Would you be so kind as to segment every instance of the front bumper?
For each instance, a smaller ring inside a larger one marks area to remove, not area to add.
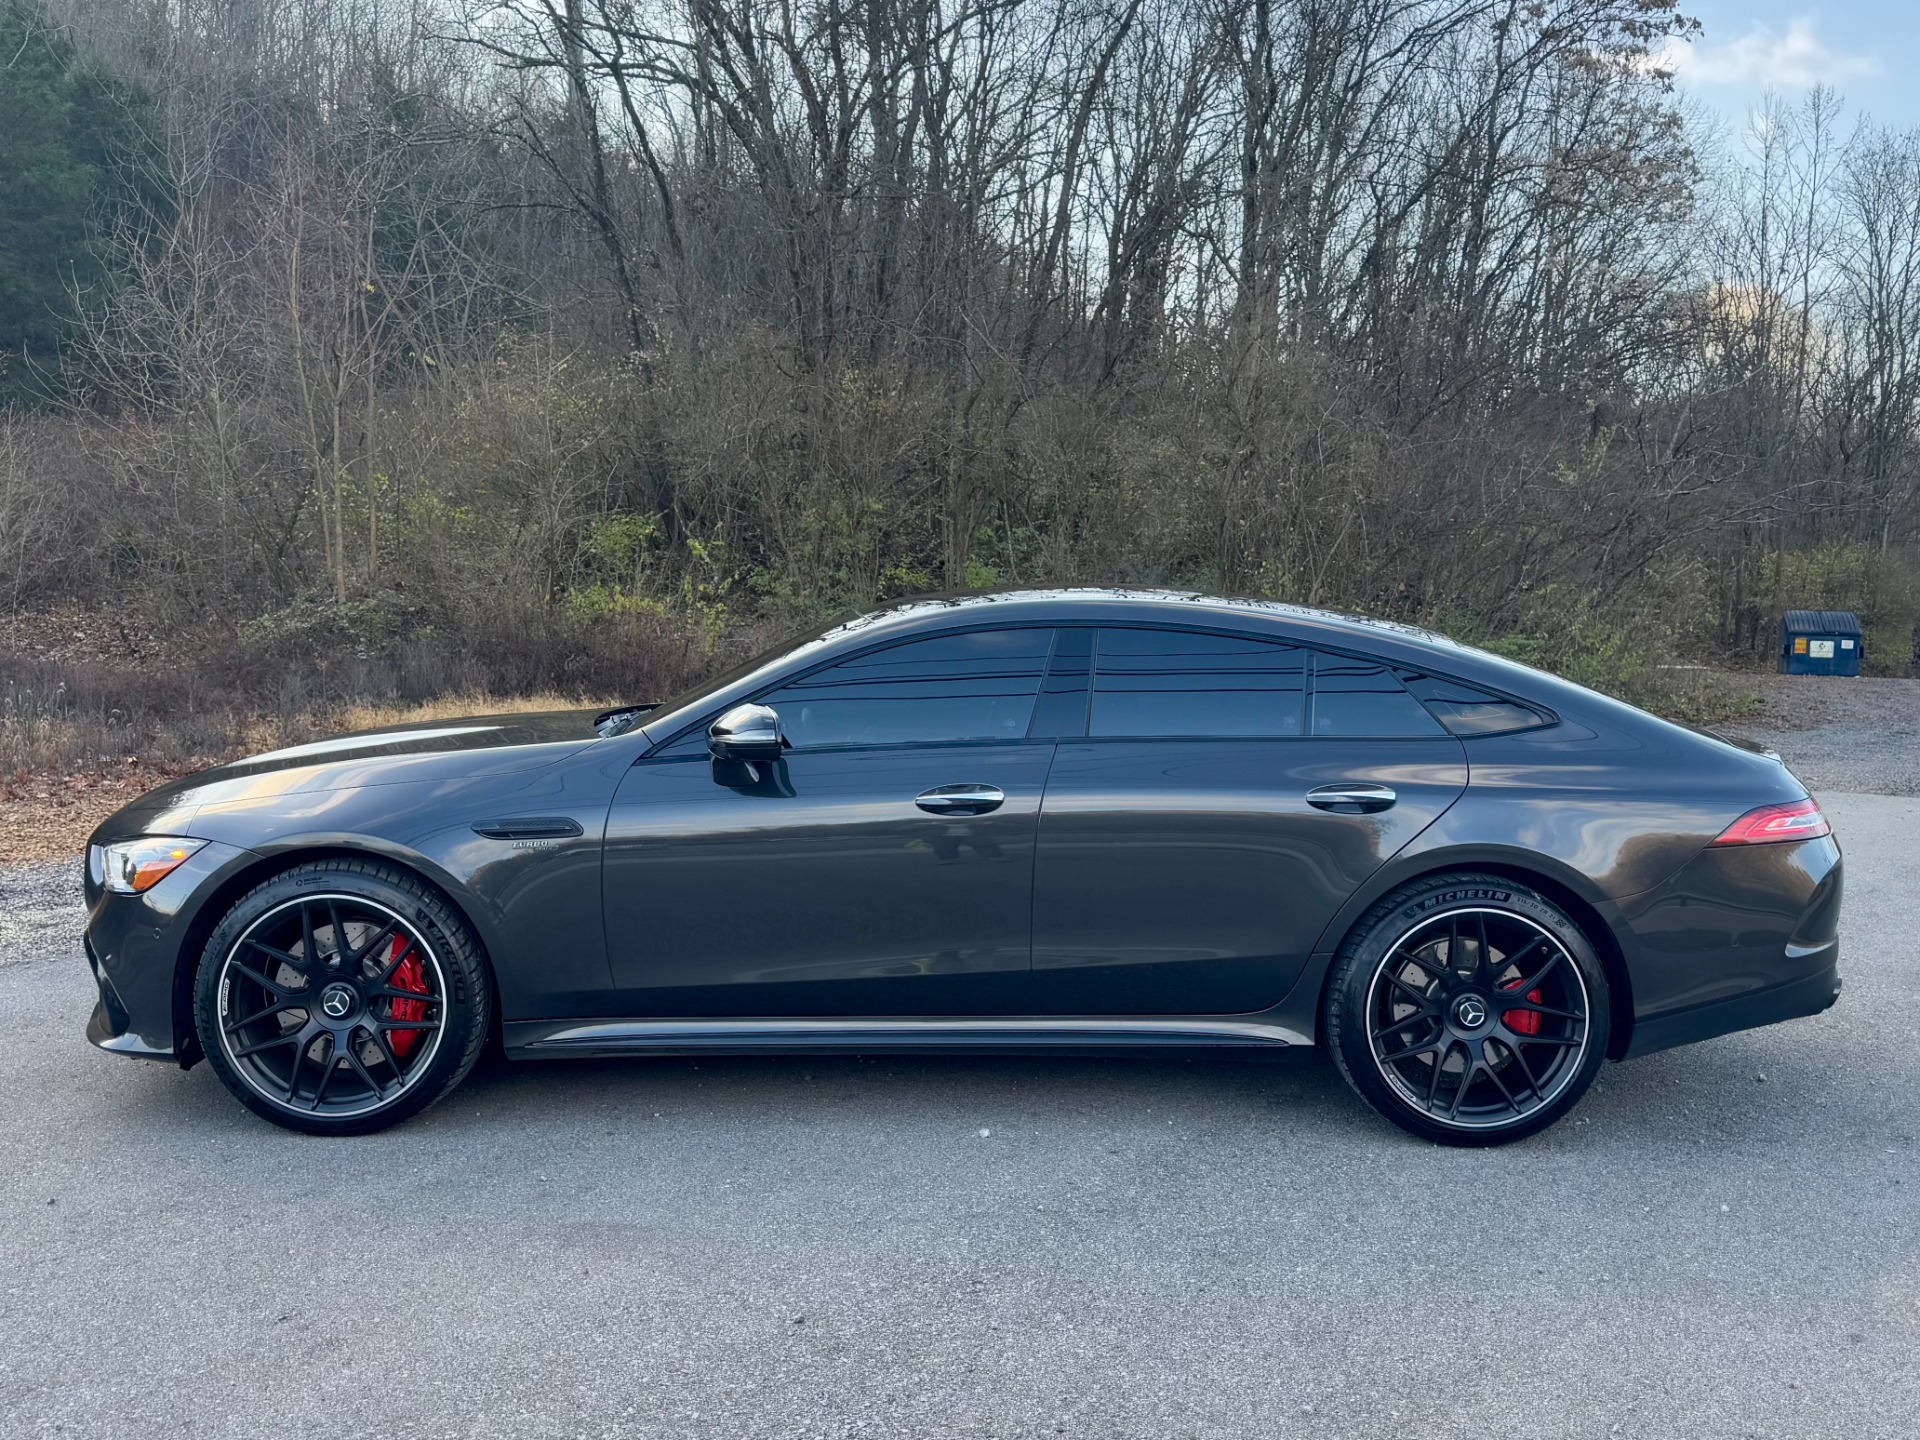
[[[250,852],[213,841],[148,892],[132,896],[107,891],[90,880],[86,892],[90,908],[83,946],[99,995],[86,1027],[87,1039],[99,1048],[117,1054],[191,1065],[199,1058],[188,1000],[192,970],[211,918],[207,902],[223,891],[225,879],[254,859]]]
[[[118,1054],[173,1062],[177,1057],[172,1045],[161,1047],[152,1044],[135,1031],[131,1015],[96,953],[90,936],[83,941],[84,949],[98,989],[98,999],[86,1027],[86,1038],[98,1048]]]

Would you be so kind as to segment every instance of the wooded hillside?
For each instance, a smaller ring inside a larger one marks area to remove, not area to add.
[[[1920,135],[1853,122],[1820,90],[1729,135],[1685,112],[1658,60],[1694,28],[1664,0],[176,0],[0,0],[0,562],[6,605],[123,613],[249,685],[421,697],[445,688],[651,692],[766,629],[906,592],[1037,582],[1125,582],[1249,592],[1434,624],[1590,681],[1645,692],[1673,660],[1764,656],[1782,604],[1863,609],[1872,663],[1905,671],[1912,654],[1920,365]]]

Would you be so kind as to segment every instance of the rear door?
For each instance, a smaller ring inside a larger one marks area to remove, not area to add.
[[[1034,882],[1034,958],[1036,1011],[1053,1014],[1236,1014],[1267,1009],[1284,998],[1330,918],[1361,883],[1455,801],[1468,781],[1464,750],[1382,664],[1239,635],[1166,629],[1111,628],[1085,632],[1076,674],[1069,632],[1063,630],[1042,710],[1060,738],[1042,809]]]

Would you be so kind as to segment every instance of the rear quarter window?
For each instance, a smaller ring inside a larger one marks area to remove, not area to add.
[[[1403,672],[1402,677],[1407,689],[1448,732],[1460,738],[1501,734],[1535,728],[1552,723],[1552,717],[1532,706],[1452,681]]]

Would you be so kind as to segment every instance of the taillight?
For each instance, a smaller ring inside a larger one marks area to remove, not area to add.
[[[1712,843],[1716,845],[1744,845],[1796,841],[1830,835],[1831,828],[1815,801],[1809,798],[1796,802],[1763,806],[1747,813],[1727,827]]]

